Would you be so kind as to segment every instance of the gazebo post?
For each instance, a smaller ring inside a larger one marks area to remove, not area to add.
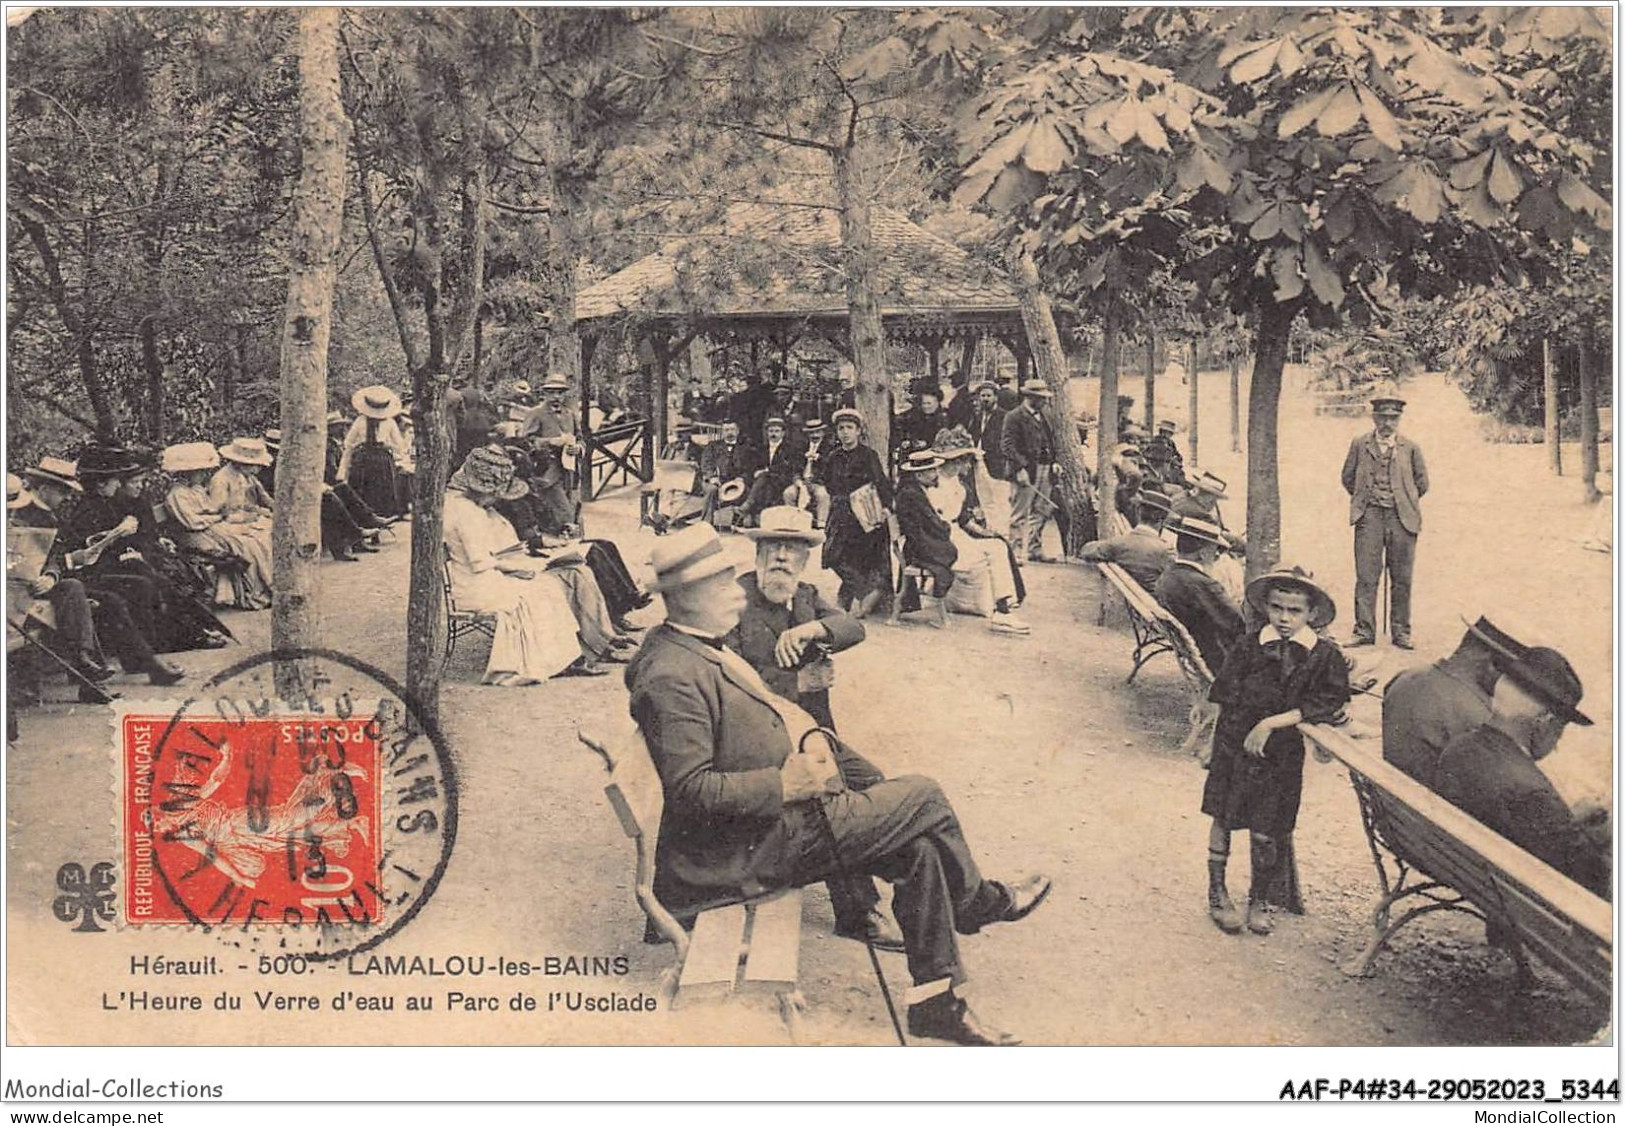
[[[643,438],[643,457],[645,472],[649,474],[646,480],[652,481],[657,451],[664,449],[668,441],[669,374],[671,361],[670,338],[664,329],[655,329],[651,335],[655,355],[654,384],[649,414],[649,423],[645,428]]]
[[[926,338],[922,343],[927,353],[929,374],[931,381],[934,385],[941,385],[941,358],[942,336]]]

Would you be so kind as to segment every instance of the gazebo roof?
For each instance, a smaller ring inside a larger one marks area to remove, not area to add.
[[[718,231],[672,239],[661,250],[577,293],[577,322],[591,322],[623,315],[665,320],[724,321],[806,321],[845,317],[848,307],[841,261],[840,217],[834,209],[783,204],[751,203],[730,206]],[[882,314],[887,319],[990,325],[1019,320],[1019,299],[1009,281],[981,265],[957,245],[922,228],[895,210],[876,206],[871,212]]]

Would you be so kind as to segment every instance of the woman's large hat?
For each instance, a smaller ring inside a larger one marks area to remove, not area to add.
[[[797,540],[812,545],[822,544],[825,539],[824,533],[812,527],[812,514],[803,509],[782,505],[768,507],[762,510],[757,527],[743,530],[743,534],[754,541]]]
[[[963,426],[953,426],[942,429],[938,432],[931,448],[933,452],[945,461],[968,456],[977,456],[982,452]]]
[[[922,449],[910,452],[899,467],[901,471],[912,473],[922,472],[938,468],[943,464],[943,459],[929,449]]]
[[[219,468],[221,455],[212,442],[196,441],[170,445],[162,451],[160,467],[166,474]]]
[[[87,448],[82,452],[77,462],[77,476],[82,480],[101,479],[124,476],[134,472],[141,467],[140,461],[126,449],[95,445]]]
[[[732,574],[735,568],[715,528],[704,522],[692,523],[669,535],[655,545],[649,561],[656,576],[648,589],[657,592],[668,592],[725,572]]]
[[[448,487],[466,492],[497,496],[504,500],[516,500],[530,491],[527,482],[517,477],[514,462],[500,447],[482,446],[471,451],[461,466],[448,481]]]
[[[83,487],[77,479],[77,468],[74,462],[56,457],[43,457],[37,466],[22,470],[23,477],[56,483],[77,492],[83,492]]]
[[[400,398],[395,391],[383,385],[370,385],[356,390],[352,396],[352,406],[362,415],[382,420],[392,418],[399,413],[401,406]]]
[[[239,436],[226,445],[219,447],[220,458],[241,464],[264,467],[272,465],[273,459],[263,439]]]
[[[1315,582],[1313,573],[1299,566],[1287,568],[1279,566],[1247,583],[1246,602],[1262,617],[1266,616],[1265,599],[1269,590],[1279,588],[1301,591],[1308,596],[1310,602],[1309,625],[1315,629],[1321,629],[1335,620],[1337,611],[1335,602],[1325,590]]]
[[[1503,674],[1565,722],[1586,726],[1594,722],[1576,708],[1583,696],[1583,687],[1569,662],[1557,650],[1545,647],[1534,647],[1504,667]]]

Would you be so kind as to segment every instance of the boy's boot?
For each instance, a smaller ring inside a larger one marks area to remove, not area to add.
[[[1274,924],[1269,915],[1266,903],[1268,886],[1274,875],[1277,861],[1277,845],[1269,838],[1254,835],[1251,840],[1250,854],[1251,868],[1251,882],[1246,920],[1246,927],[1255,934],[1267,935],[1273,932]]]
[[[1228,853],[1210,849],[1208,863],[1209,883],[1208,896],[1210,917],[1221,930],[1228,934],[1239,934],[1243,928],[1243,917],[1228,895],[1225,880]]]

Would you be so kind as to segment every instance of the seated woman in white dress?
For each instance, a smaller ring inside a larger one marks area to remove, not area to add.
[[[939,432],[932,451],[944,460],[936,483],[925,490],[935,510],[951,527],[951,541],[958,551],[955,590],[982,601],[982,606],[954,605],[954,609],[964,609],[986,614],[991,610],[991,627],[1004,632],[1027,634],[1031,628],[1011,613],[1025,598],[1025,588],[1008,543],[989,529],[980,509],[974,482],[980,451],[963,428],[953,427]],[[990,595],[991,606],[985,605]]]
[[[272,556],[269,521],[258,517],[247,504],[236,504],[229,513],[215,497],[212,480],[221,466],[220,452],[209,442],[190,442],[169,446],[163,451],[161,469],[175,478],[163,504],[183,546],[234,556],[246,565],[239,571],[218,573],[215,601],[243,609],[264,609],[271,605]],[[244,494],[222,487],[221,497],[242,501]]]
[[[453,594],[459,608],[494,613],[497,626],[484,679],[489,684],[530,685],[560,674],[598,676],[608,673],[599,663],[617,648],[611,623],[609,641],[601,638],[601,624],[594,621],[590,609],[597,586],[582,582],[569,568],[544,569],[542,562],[528,558],[511,524],[493,509],[498,502],[523,497],[529,486],[515,476],[513,462],[497,447],[474,448],[448,483],[443,522]],[[573,604],[584,609],[579,619]]]

